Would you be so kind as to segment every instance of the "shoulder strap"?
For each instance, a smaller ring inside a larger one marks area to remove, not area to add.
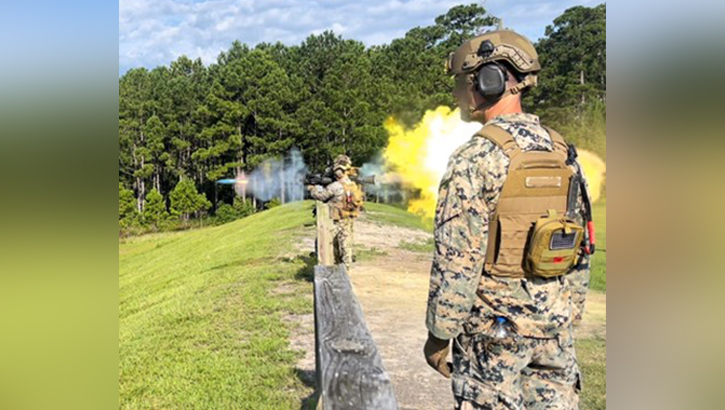
[[[568,145],[562,136],[558,132],[547,126],[542,126],[549,134],[552,140],[554,149],[556,151],[563,152],[568,157]]]
[[[512,135],[500,127],[491,124],[483,127],[477,134],[489,140],[503,150],[505,154],[511,158],[520,153],[521,151],[518,145],[515,141]]]

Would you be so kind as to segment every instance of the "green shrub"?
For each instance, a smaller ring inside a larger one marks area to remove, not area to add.
[[[197,214],[210,208],[211,204],[205,195],[199,193],[193,181],[187,178],[180,181],[173,190],[170,195],[171,203],[171,210],[173,215],[181,217],[184,221],[188,221],[191,213]]]
[[[251,200],[246,200],[236,197],[233,202],[233,206],[238,218],[242,218],[248,216],[252,214],[256,211]]]
[[[219,204],[214,216],[214,222],[218,224],[222,224],[246,217],[254,213],[255,210],[251,200],[244,200],[238,197],[233,200],[233,205],[223,203]]]
[[[159,190],[153,189],[146,195],[146,204],[143,213],[143,222],[152,226],[155,231],[161,229],[163,223],[169,218],[169,214],[166,208],[166,204],[164,199]]]
[[[265,204],[265,209],[271,209],[273,208],[281,205],[281,201],[277,198],[273,198]]]
[[[221,224],[231,222],[239,218],[237,212],[233,206],[225,203],[223,204],[219,205],[215,213],[215,217],[216,223]]]
[[[127,235],[129,230],[133,227],[139,225],[139,215],[136,207],[137,203],[133,191],[124,187],[122,183],[119,182],[119,229],[122,236]]]
[[[122,183],[119,182],[119,220],[124,219],[136,213],[136,201],[133,191],[124,187]]]

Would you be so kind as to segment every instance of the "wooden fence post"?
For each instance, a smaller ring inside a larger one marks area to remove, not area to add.
[[[318,410],[397,410],[398,406],[389,375],[384,369],[381,357],[364,319],[361,307],[353,291],[351,282],[343,263],[335,266],[315,266],[314,287],[316,359],[317,381],[319,392]]]
[[[332,233],[333,227],[333,222],[331,218],[329,204],[320,201],[316,201],[317,236],[317,247],[318,265],[326,266],[330,266],[334,265],[334,258],[333,237]]]

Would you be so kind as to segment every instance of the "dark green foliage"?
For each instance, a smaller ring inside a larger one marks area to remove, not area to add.
[[[188,221],[190,215],[196,213],[207,210],[211,207],[211,203],[207,199],[205,195],[198,193],[197,189],[193,181],[185,178],[180,181],[173,190],[170,195],[171,205],[171,211],[173,215],[181,217],[184,221]]]
[[[138,214],[136,206],[137,204],[133,191],[124,187],[122,183],[119,183],[119,228],[124,229],[136,223]]]
[[[281,205],[281,203],[279,199],[277,198],[273,198],[265,204],[265,209],[271,209]]]
[[[371,160],[386,146],[388,137],[382,125],[391,114],[409,126],[419,121],[426,110],[442,105],[453,106],[452,81],[443,71],[445,57],[465,40],[495,25],[498,20],[478,4],[455,6],[429,26],[412,28],[402,37],[380,46],[367,47],[360,41],[345,39],[329,31],[309,37],[298,46],[262,43],[252,48],[236,41],[209,66],[183,56],[165,67],[131,69],[119,78],[119,182],[132,190],[119,191],[119,219],[133,220],[131,209],[144,216],[152,190],[168,195],[182,180],[185,191],[192,192],[188,197],[177,193],[176,208],[171,198],[172,209],[184,219],[209,207],[194,195],[214,196],[214,180],[232,177],[243,171],[249,173],[267,158],[284,156],[291,148],[299,148],[310,171],[321,172],[337,154],[345,153],[358,165]],[[580,6],[569,9],[546,28],[546,35],[537,44],[543,68],[539,85],[524,98],[525,105],[580,146],[605,155],[606,85],[606,8],[604,4],[592,8]],[[235,204],[228,218],[242,216]],[[129,208],[129,191],[135,203]]]
[[[595,7],[576,6],[568,9],[553,21],[553,25],[547,26],[544,37],[536,45],[542,65],[542,70],[539,76],[539,86],[533,89],[523,102],[550,124],[566,131],[566,137],[604,156],[605,152],[604,140],[606,112],[606,5],[602,4]],[[589,130],[602,134],[593,136]]]
[[[169,219],[169,214],[166,208],[165,200],[158,190],[152,189],[146,197],[146,203],[143,214],[143,219],[144,223],[149,225],[158,230],[163,223]]]
[[[244,200],[236,196],[233,203],[233,208],[236,213],[238,218],[242,218],[250,215],[254,213],[255,209],[253,205],[251,200]]]
[[[238,219],[237,215],[232,205],[226,203],[219,206],[218,207],[215,213],[216,221],[221,224],[231,222]]]
[[[224,204],[219,205],[215,213],[215,222],[221,224],[231,222],[238,219],[243,218],[255,212],[252,202],[249,200],[245,201],[240,198],[235,198],[233,204],[234,205]]]
[[[134,195],[132,190],[125,188],[122,183],[119,183],[119,219],[123,219],[128,217],[136,212],[135,201]]]

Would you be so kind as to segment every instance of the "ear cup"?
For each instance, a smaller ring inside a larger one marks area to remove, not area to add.
[[[484,97],[490,100],[499,97],[505,90],[506,77],[504,71],[496,64],[484,64],[479,70],[476,76],[476,82],[478,90]]]

